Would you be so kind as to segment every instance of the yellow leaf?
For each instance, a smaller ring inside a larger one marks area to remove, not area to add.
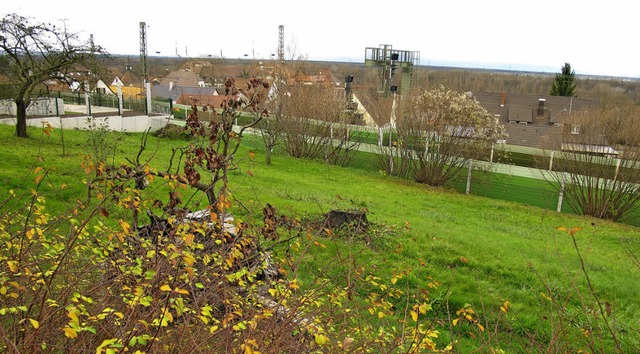
[[[384,312],[380,311],[379,313],[378,311],[378,318],[384,318],[385,315]]]
[[[187,295],[189,294],[188,290],[177,288],[175,290],[176,293]]]
[[[126,235],[127,234],[128,234],[130,230],[130,224],[124,221],[120,220],[119,222],[121,227]]]
[[[185,253],[184,255],[183,253],[183,258],[187,266],[192,266],[195,262],[196,260],[193,255],[189,254],[190,253]]]
[[[452,321],[453,326],[456,326],[459,321],[459,318],[457,318]]]
[[[14,273],[18,271],[18,262],[16,261],[7,261],[7,265],[8,265],[11,272],[15,272]]]
[[[31,324],[32,325],[34,329],[38,329],[40,325],[38,321],[33,319],[29,319]]]
[[[328,339],[325,335],[321,334],[316,334],[315,337],[315,342],[320,346],[324,345],[327,343]]]
[[[501,311],[505,313],[507,313],[508,309],[510,305],[510,302],[509,301],[505,301],[500,308]]]
[[[71,322],[77,325],[79,324],[79,319],[77,315],[73,310],[66,315],[71,319]]]
[[[168,285],[162,285],[160,288],[161,291],[165,291],[168,292],[172,291],[171,287]]]
[[[164,316],[168,321],[169,322],[173,322],[174,319],[173,316],[170,311],[166,310],[168,311],[165,311]]]
[[[7,287],[3,285],[3,286],[0,287],[0,293],[1,295],[5,295],[7,292]]]
[[[477,325],[479,329],[480,329],[483,333],[485,329],[484,328],[481,324],[478,323]]]
[[[65,327],[63,329],[65,336],[72,339],[78,337],[76,330],[70,327]]]
[[[410,311],[410,314],[413,321],[416,322],[418,321],[418,313],[415,311]]]
[[[420,314],[425,314],[431,309],[431,305],[424,303],[420,305],[419,306],[419,310]]]

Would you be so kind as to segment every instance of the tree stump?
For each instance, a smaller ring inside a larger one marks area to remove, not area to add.
[[[350,211],[340,210],[332,210],[325,214],[322,226],[324,228],[332,229],[336,229],[345,226],[350,226],[355,227],[358,232],[368,229],[368,222],[365,211],[357,210]]]

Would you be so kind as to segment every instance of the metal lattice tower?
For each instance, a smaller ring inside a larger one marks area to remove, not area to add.
[[[140,22],[140,52],[141,70],[141,74],[144,84],[146,84],[148,77],[147,54],[147,43],[146,26],[146,22]]]
[[[279,62],[282,63],[284,62],[284,25],[280,25],[279,28],[278,54],[277,52]]]

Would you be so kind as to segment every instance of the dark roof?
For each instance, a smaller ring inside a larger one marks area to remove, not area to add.
[[[171,90],[169,85],[160,84],[152,87],[152,96],[156,97],[167,98],[171,98],[175,103],[182,94],[196,96],[212,96],[216,95],[216,89],[212,87],[194,87],[172,86]]]
[[[185,87],[197,87],[199,82],[201,79],[198,75],[191,71],[187,70],[176,70],[172,71],[163,78],[161,80],[161,84],[168,86],[172,81],[174,85]]]
[[[192,104],[195,100],[198,106],[202,106],[207,105],[211,106],[217,109],[221,107],[222,102],[225,100],[232,99],[234,96],[219,96],[203,95],[199,95],[181,94],[176,102],[179,104],[183,104],[188,105]]]
[[[375,88],[365,88],[353,87],[353,93],[357,98],[374,121],[378,127],[382,127],[390,122],[392,103],[392,98],[385,98],[380,96]]]
[[[140,75],[130,70],[126,70],[126,72],[120,78],[124,86],[142,87],[142,79]]]
[[[532,122],[537,113],[542,98],[543,108],[547,115],[550,123],[556,123],[565,114],[571,111],[576,111],[600,107],[599,99],[556,96],[528,94],[520,94],[489,92],[474,92],[473,97],[488,111],[493,114],[499,114],[504,121],[517,121]]]
[[[510,145],[515,145],[536,148],[542,148],[547,146],[546,137],[555,131],[559,130],[561,128],[551,125],[535,125],[513,124],[505,124],[505,126],[508,136],[506,143]]]

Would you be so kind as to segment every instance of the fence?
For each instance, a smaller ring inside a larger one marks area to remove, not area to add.
[[[556,187],[543,179],[542,171],[535,168],[539,166],[553,166],[553,154],[547,155],[541,150],[505,145],[508,158],[505,164],[492,163],[490,168],[478,168],[483,162],[478,161],[466,177],[451,182],[446,186],[460,192],[521,203],[552,210],[571,212],[567,205],[561,202],[561,197]],[[393,130],[333,123],[341,130],[345,128],[350,141],[360,142],[360,152],[354,162],[356,168],[379,169],[378,156],[381,146],[389,146],[389,142],[397,138]],[[191,106],[173,104],[170,100],[154,100],[151,105],[153,113],[171,115],[179,121],[186,119],[191,111]],[[134,126],[126,126],[119,120],[112,123],[115,130],[140,131],[139,127],[152,125],[157,129],[170,121],[164,118],[160,121],[141,119],[128,122]],[[118,107],[117,98],[112,96],[93,95],[88,97],[90,105],[99,103],[107,107]],[[71,104],[86,105],[87,95],[63,93],[59,92],[53,95]],[[146,100],[124,99],[123,104],[124,108],[144,113]],[[55,127],[63,124],[68,128],[70,123],[79,128],[84,124],[75,117],[75,123],[65,119],[66,125],[62,120],[50,122]],[[627,223],[640,226],[640,210],[636,209]],[[252,121],[253,117],[249,115],[240,115],[235,124],[245,125]]]

